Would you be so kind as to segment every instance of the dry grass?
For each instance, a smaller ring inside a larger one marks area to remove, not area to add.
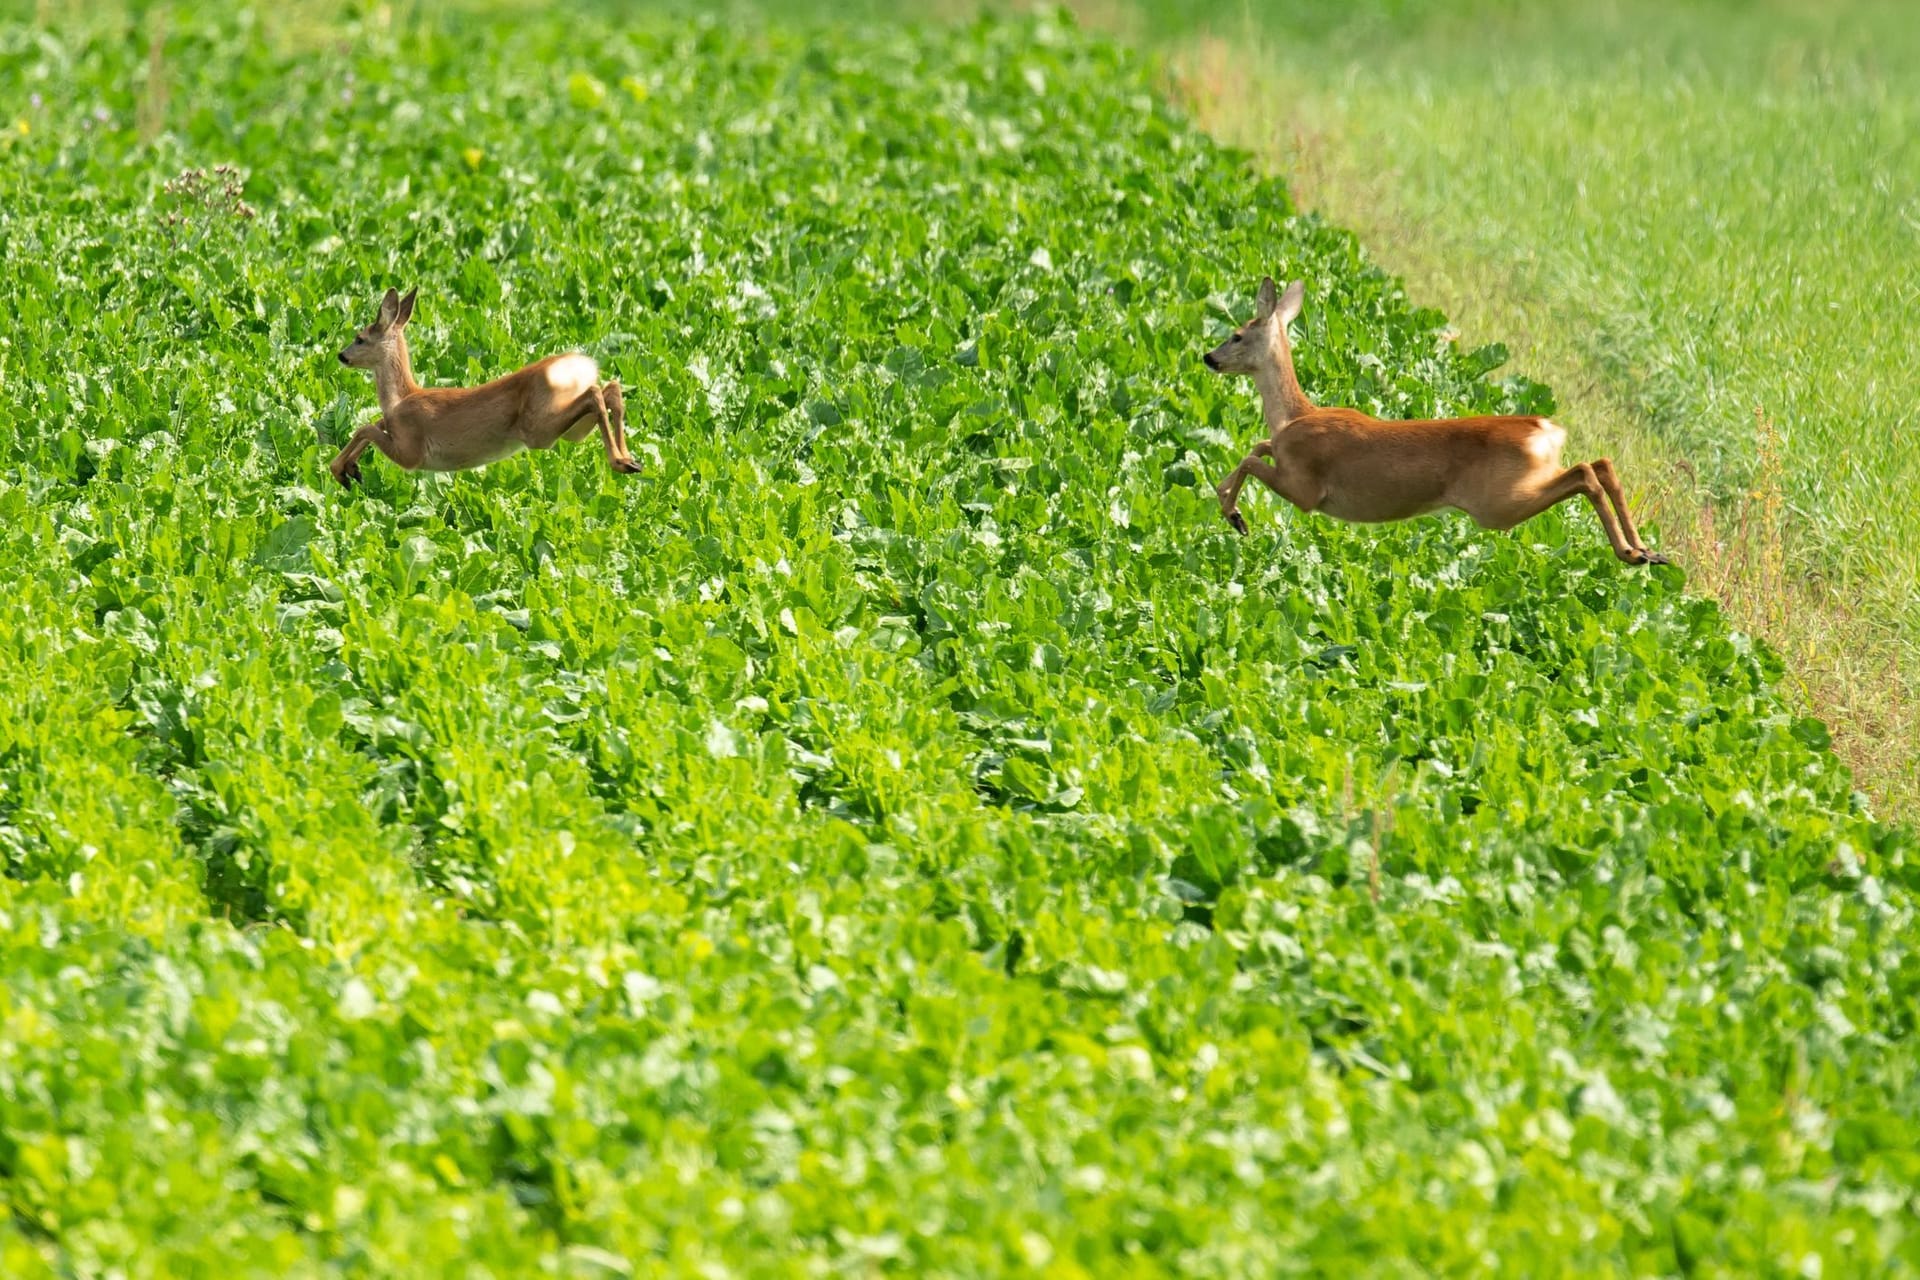
[[[1686,460],[1661,443],[1621,369],[1604,367],[1584,338],[1582,310],[1529,267],[1526,254],[1492,257],[1472,235],[1416,217],[1395,200],[1395,175],[1342,122],[1338,92],[1263,70],[1259,85],[1253,84],[1245,51],[1212,37],[1191,41],[1169,58],[1168,89],[1204,128],[1271,161],[1286,175],[1300,205],[1354,231],[1376,261],[1404,280],[1413,296],[1446,310],[1467,345],[1500,340],[1514,353],[1513,366],[1551,385],[1580,452],[1613,457],[1643,526],[1657,527],[1657,543],[1687,570],[1690,589],[1715,598],[1739,627],[1764,638],[1786,660],[1785,695],[1800,709],[1827,721],[1838,753],[1880,813],[1910,821],[1920,818],[1920,689],[1901,665],[1901,639],[1877,611],[1859,610],[1796,546],[1793,513],[1783,494],[1782,438],[1764,405],[1752,407],[1757,466],[1749,492],[1717,503]],[[1258,101],[1267,109],[1249,114],[1246,104]]]
[[[147,45],[146,80],[137,111],[137,128],[141,139],[150,142],[160,133],[166,122],[169,93],[165,50],[169,13],[165,6],[152,10],[147,17]]]

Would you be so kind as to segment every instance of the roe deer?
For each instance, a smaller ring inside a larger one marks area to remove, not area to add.
[[[1295,378],[1287,327],[1301,309],[1305,284],[1294,280],[1281,295],[1270,276],[1260,286],[1256,316],[1203,358],[1210,370],[1254,377],[1270,437],[1257,445],[1216,490],[1224,516],[1242,535],[1248,531],[1237,502],[1247,476],[1251,475],[1300,509],[1354,522],[1390,522],[1449,507],[1461,510],[1484,528],[1506,531],[1578,493],[1591,502],[1616,555],[1628,564],[1666,564],[1667,558],[1649,550],[1636,530],[1612,465],[1605,457],[1563,468],[1564,429],[1545,417],[1492,416],[1420,421],[1383,421],[1349,408],[1319,408],[1309,401]]]
[[[417,289],[402,297],[390,287],[374,320],[338,355],[343,364],[373,372],[382,418],[358,429],[328,467],[336,480],[347,488],[360,478],[359,457],[373,446],[405,470],[456,471],[485,465],[525,448],[548,449],[561,439],[580,441],[597,425],[610,463],[615,472],[636,473],[641,468],[626,446],[624,398],[617,379],[601,384],[596,363],[584,353],[554,355],[474,388],[423,388],[414,381],[404,330],[414,311]]]

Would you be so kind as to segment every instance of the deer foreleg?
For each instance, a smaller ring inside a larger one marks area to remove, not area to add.
[[[1245,522],[1238,510],[1238,498],[1247,478],[1251,476],[1305,513],[1317,508],[1324,497],[1324,491],[1295,475],[1291,475],[1275,463],[1261,461],[1261,455],[1274,456],[1271,440],[1259,443],[1240,463],[1229,477],[1218,486],[1216,491],[1225,517],[1236,530],[1244,534],[1248,532]]]
[[[380,447],[391,456],[392,441],[386,430],[384,418],[359,428],[329,465],[330,472],[338,483],[348,488],[361,479],[359,459],[369,447]]]
[[[1247,528],[1237,509],[1239,493],[1245,482],[1248,463],[1263,456],[1271,456],[1272,450],[1271,440],[1264,440],[1256,444],[1250,453],[1232,473],[1216,487],[1216,494],[1220,502],[1223,515],[1232,526],[1243,535],[1247,532]]]

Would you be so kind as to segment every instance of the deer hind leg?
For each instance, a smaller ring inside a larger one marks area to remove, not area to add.
[[[598,426],[611,469],[623,473],[635,473],[641,469],[627,449],[624,431],[625,412],[623,394],[616,379],[587,389],[560,411],[558,420],[562,424],[556,438],[572,441],[582,440]],[[531,445],[536,448],[551,447],[550,438],[546,444]]]
[[[1510,529],[1576,495],[1585,495],[1599,517],[1604,531],[1617,557],[1629,564],[1647,563],[1648,554],[1628,541],[1613,510],[1593,464],[1581,463],[1565,469],[1542,484],[1517,496],[1513,502],[1496,512],[1469,511],[1477,522],[1489,528]]]
[[[610,464],[616,472],[638,471],[638,465],[622,455],[624,450],[617,443],[606,397],[601,386],[590,386],[564,405],[547,420],[526,431],[523,437],[528,447],[534,449],[549,449],[562,439],[573,441],[581,440],[597,426]]]
[[[609,413],[612,437],[618,456],[610,456],[610,463],[616,471],[627,473],[638,473],[642,468],[630,452],[625,431],[626,418],[623,391],[618,379],[611,379],[600,388]]]
[[[1591,464],[1598,480],[1618,517],[1625,540],[1643,555],[1645,564],[1669,564],[1668,557],[1650,551],[1637,529],[1626,504],[1624,492],[1609,458],[1595,459]]]

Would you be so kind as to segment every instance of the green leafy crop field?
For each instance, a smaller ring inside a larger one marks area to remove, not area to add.
[[[0,26],[0,247],[9,279],[0,378],[0,1272],[8,1276],[1049,1275],[1872,1273],[1920,1265],[1915,841],[1863,812],[1819,725],[1782,710],[1777,663],[1666,570],[1619,567],[1587,512],[1566,506],[1506,536],[1448,517],[1362,530],[1248,501],[1251,538],[1222,523],[1210,489],[1258,430],[1253,395],[1199,365],[1264,271],[1310,281],[1296,344],[1310,392],[1393,415],[1550,408],[1544,387],[1488,378],[1498,352],[1458,352],[1355,247],[1157,104],[1130,58],[1048,20],[935,30],[573,16],[350,21],[325,34],[211,6],[68,32]],[[423,381],[474,381],[575,344],[625,382],[642,476],[615,476],[591,441],[453,476],[408,475],[371,456],[355,492],[330,487],[323,463],[374,407],[370,384],[334,357],[388,284],[422,286],[410,336]],[[177,176],[232,164],[234,195]]]

